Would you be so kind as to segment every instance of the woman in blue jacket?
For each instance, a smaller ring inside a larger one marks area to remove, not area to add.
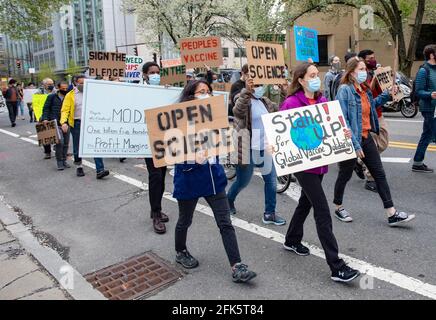
[[[370,89],[366,83],[367,75],[366,65],[363,59],[357,58],[352,58],[347,63],[346,70],[343,76],[336,98],[340,103],[347,125],[352,130],[352,141],[358,158],[362,160],[374,178],[377,186],[377,190],[385,208],[388,219],[389,226],[396,226],[414,219],[416,215],[409,215],[404,212],[400,212],[395,209],[390,190],[377,146],[369,133],[372,132],[379,133],[379,124],[376,110],[376,106],[385,104],[391,98],[389,92],[385,91],[374,100]],[[335,215],[342,221],[348,222],[352,220],[349,214],[343,207],[343,198],[346,185],[350,179],[357,162],[356,159],[352,159],[339,163],[339,173],[336,181],[334,193],[334,203],[336,207]]]
[[[188,251],[186,246],[187,232],[192,222],[192,218],[199,198],[203,197],[207,201],[213,212],[217,224],[220,230],[225,250],[227,254],[232,270],[232,280],[235,282],[246,282],[252,279],[256,276],[255,272],[248,270],[247,265],[241,263],[238,245],[235,231],[230,218],[230,209],[225,189],[227,183],[227,179],[223,168],[218,162],[218,157],[206,158],[200,154],[196,157],[196,163],[188,163],[176,164],[175,168],[173,197],[178,200],[179,212],[179,218],[176,227],[175,234],[176,262],[189,269],[197,267],[199,263]],[[191,81],[184,89],[181,95],[180,102],[184,102],[196,99],[208,99],[212,94],[212,89],[209,83],[203,80]]]

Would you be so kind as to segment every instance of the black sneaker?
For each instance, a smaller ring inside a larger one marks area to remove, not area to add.
[[[286,220],[275,213],[271,214],[264,213],[263,219],[263,223],[268,225],[269,224],[273,224],[277,226],[281,226],[286,224]]]
[[[11,126],[11,127],[15,127],[16,125],[16,123],[12,123]]]
[[[359,276],[360,276],[360,272],[357,270],[353,269],[346,265],[344,265],[341,269],[336,271],[332,272],[331,278],[333,281],[340,282],[345,282],[343,283],[349,282],[355,279]]]
[[[51,154],[47,153],[46,155],[45,153],[44,159],[51,159]]]
[[[85,174],[83,168],[79,167],[78,169],[77,167],[76,174],[78,177],[82,177],[86,175]]]
[[[376,181],[366,181],[365,185],[365,189],[366,189],[373,192],[377,192],[377,186],[375,182]]]
[[[180,264],[185,268],[188,269],[196,268],[199,264],[198,260],[197,260],[192,256],[190,254],[187,250],[183,250],[185,251],[179,252],[177,253],[176,258],[176,262]]]
[[[119,158],[119,162],[122,163],[128,158]]]
[[[412,167],[412,171],[414,172],[429,173],[433,173],[434,171],[434,170],[429,168],[424,164],[420,165],[413,165]]]
[[[102,171],[97,173],[96,176],[97,179],[102,179],[110,174],[109,170],[104,170]]]
[[[397,211],[394,215],[388,218],[388,222],[389,226],[394,227],[392,226],[397,226],[410,221],[414,219],[416,215],[412,214],[408,215],[407,213],[403,212],[399,212]]]
[[[285,250],[291,251],[295,253],[300,256],[306,256],[310,255],[310,251],[309,248],[306,247],[300,243],[295,245],[288,245],[285,243],[284,242],[283,246]]]
[[[240,263],[237,263],[234,267],[232,274],[232,281],[236,283],[245,283],[256,277],[257,275],[255,272],[248,270],[248,266],[244,264]]]
[[[342,208],[338,210],[335,210],[335,214],[336,218],[343,222],[352,222],[353,220],[350,214],[343,208]]]
[[[363,167],[360,163],[356,162],[356,164],[354,170],[356,174],[359,178],[363,180],[365,179],[365,175],[364,172]]]
[[[292,183],[296,183],[297,181],[297,180],[294,175],[290,174],[289,177],[290,182]]]
[[[64,165],[62,161],[57,161],[57,170],[59,171],[63,171],[65,169]]]

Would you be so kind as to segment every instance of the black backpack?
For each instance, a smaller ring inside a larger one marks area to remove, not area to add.
[[[416,79],[418,74],[422,67],[426,72],[426,88],[430,87],[429,86],[429,82],[430,70],[426,63],[420,66],[414,80],[413,81],[411,95],[411,102],[414,104],[418,104],[420,99],[417,94],[416,89]]]
[[[333,80],[333,81],[330,82],[330,86],[329,90],[330,96],[332,101],[336,99],[336,97],[338,90],[339,89],[341,80],[344,73],[343,71],[342,71],[338,73]]]

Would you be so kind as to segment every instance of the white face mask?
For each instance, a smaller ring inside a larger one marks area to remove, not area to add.
[[[207,99],[211,97],[209,94],[203,94],[205,95],[201,95],[197,96],[197,99],[203,100],[201,99]]]

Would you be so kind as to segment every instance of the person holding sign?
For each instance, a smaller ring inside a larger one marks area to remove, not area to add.
[[[80,130],[81,128],[82,104],[83,100],[83,85],[86,77],[83,75],[75,76],[75,86],[65,97],[62,105],[60,122],[62,125],[62,131],[66,134],[70,129],[73,140],[73,144],[74,164],[78,166],[76,171],[76,175],[82,178],[85,174],[82,165],[82,160],[79,156]],[[96,179],[102,179],[110,174],[108,170],[105,170],[103,160],[102,158],[93,158],[96,166]]]
[[[387,90],[374,99],[369,86],[366,81],[368,76],[367,69],[364,59],[358,58],[352,58],[347,63],[346,69],[336,99],[340,102],[347,125],[352,131],[352,141],[356,151],[357,155],[364,163],[373,177],[377,186],[377,191],[383,203],[388,219],[389,226],[396,226],[410,221],[415,218],[415,215],[397,211],[394,205],[379,152],[370,132],[374,132],[378,135],[380,131],[379,122],[377,115],[376,106],[383,105],[391,99],[390,93]],[[349,181],[356,165],[356,158],[339,163],[339,173],[336,181],[334,193],[334,203],[336,206],[336,215],[341,221],[350,216],[343,206],[343,198],[347,182]]]
[[[186,246],[187,232],[192,222],[193,215],[199,198],[203,197],[207,202],[213,211],[216,222],[220,230],[222,239],[232,270],[232,280],[235,282],[247,282],[256,277],[256,273],[248,269],[247,265],[241,263],[240,254],[235,231],[230,218],[230,210],[225,190],[227,183],[226,175],[222,166],[218,163],[219,157],[206,158],[203,152],[196,153],[196,159],[195,163],[184,162],[175,166],[174,185],[173,197],[177,199],[179,208],[179,218],[176,227],[175,234],[176,262],[189,269],[197,267],[199,263],[188,251]],[[208,99],[212,94],[212,89],[209,83],[203,80],[197,80],[189,83],[183,91],[180,98],[180,102],[190,101],[196,99]]]
[[[340,282],[349,282],[361,275],[358,271],[348,267],[344,261],[339,258],[339,251],[337,241],[333,233],[331,216],[329,206],[322,185],[323,177],[328,171],[328,166],[324,166],[302,172],[294,173],[302,189],[301,195],[288,229],[285,240],[284,248],[301,256],[306,256],[310,254],[309,249],[302,244],[304,222],[313,207],[314,213],[315,221],[319,238],[326,256],[326,260],[332,272],[332,280]],[[320,90],[321,86],[321,82],[318,69],[314,64],[305,62],[299,65],[295,70],[288,97],[284,102],[280,109],[281,111],[291,109],[328,102],[322,94]],[[346,133],[347,138],[351,138],[351,132]]]
[[[150,216],[153,220],[153,226],[155,233],[162,234],[166,232],[166,227],[164,223],[169,222],[169,218],[166,214],[162,212],[162,200],[165,189],[165,180],[167,167],[155,168],[152,157],[145,159],[146,164],[149,175],[149,199],[151,210]],[[161,76],[160,75],[160,67],[154,62],[148,62],[143,65],[143,80],[146,85],[160,85]]]
[[[236,134],[234,141],[238,156],[236,171],[237,177],[235,181],[228,192],[229,202],[232,214],[236,214],[236,209],[234,203],[239,193],[250,184],[253,173],[255,167],[260,168],[265,185],[264,189],[265,205],[265,209],[263,217],[263,223],[267,224],[282,225],[286,224],[286,220],[279,216],[276,212],[276,195],[277,177],[275,169],[273,165],[273,160],[266,144],[265,131],[262,120],[262,115],[274,112],[278,110],[278,106],[270,101],[268,98],[264,97],[265,89],[265,85],[255,85],[252,78],[246,79],[246,86],[236,98],[235,105],[233,109],[234,117],[234,125]]]

